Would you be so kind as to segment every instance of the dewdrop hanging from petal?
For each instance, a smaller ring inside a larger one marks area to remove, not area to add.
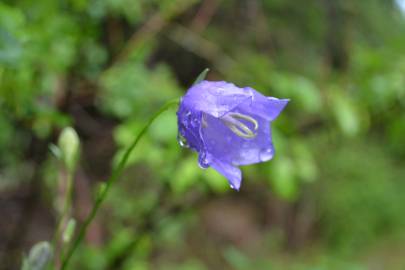
[[[199,165],[203,168],[212,167],[228,179],[230,186],[234,189],[239,190],[242,179],[241,172],[238,166],[264,162],[272,159],[274,152],[271,135],[270,123],[275,119],[288,103],[288,99],[280,99],[264,96],[250,87],[240,88],[231,83],[223,82],[201,81],[190,88],[182,99],[177,113],[178,119],[179,141],[182,146],[188,147],[197,152],[199,156]]]

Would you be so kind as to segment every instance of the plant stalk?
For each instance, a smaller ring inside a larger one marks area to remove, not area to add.
[[[157,117],[170,108],[174,106],[179,104],[179,100],[176,99],[168,102],[164,105],[149,119],[126,151],[118,164],[114,169],[110,177],[105,183],[105,185],[98,194],[94,205],[91,211],[80,228],[78,235],[70,246],[65,255],[62,261],[61,270],[65,270],[72,256],[82,241],[86,234],[88,228],[91,223],[96,215],[102,203],[105,199],[108,192],[111,187],[123,173],[126,164],[128,160],[130,155],[134,149],[137,145],[139,141],[148,130],[151,125]]]

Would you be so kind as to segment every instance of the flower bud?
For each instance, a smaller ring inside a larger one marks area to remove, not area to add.
[[[25,270],[42,270],[46,269],[53,256],[53,250],[51,245],[47,242],[39,242],[32,247],[29,253],[28,257],[24,258],[22,269]]]
[[[71,218],[68,222],[64,231],[62,237],[64,243],[69,243],[71,240],[73,236],[75,230],[76,224],[76,223],[75,219]]]
[[[73,128],[69,127],[65,127],[62,131],[59,137],[58,144],[59,148],[61,152],[61,157],[66,167],[70,172],[74,172],[79,157],[80,147],[80,140],[76,132]]]

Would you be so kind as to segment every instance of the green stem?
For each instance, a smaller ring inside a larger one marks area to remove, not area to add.
[[[60,254],[58,259],[56,252],[55,255],[55,259],[57,263],[62,256],[62,251],[63,245],[61,241],[63,232],[62,227],[65,225],[68,218],[69,212],[71,211],[71,207],[73,191],[73,172],[69,170],[66,170],[66,190],[64,196],[64,202],[61,214],[60,215],[55,232],[52,243],[53,248],[55,252],[58,250]],[[66,169],[61,169],[64,170]]]
[[[63,255],[64,249],[63,237],[64,231],[68,221],[71,214],[73,194],[73,176],[74,172],[72,171],[68,171],[67,182],[67,194],[65,200],[65,208],[62,215],[61,223],[60,225],[64,227],[62,231],[62,227],[59,228],[60,230],[57,241],[60,241],[60,250],[59,259],[61,259]]]
[[[96,199],[95,203],[90,213],[85,220],[79,231],[78,236],[68,250],[62,262],[61,270],[65,270],[66,269],[71,258],[77,248],[82,241],[86,233],[89,226],[93,220],[102,203],[106,197],[109,190],[112,185],[122,174],[130,155],[140,140],[147,131],[156,118],[171,107],[179,104],[179,100],[176,99],[168,102],[159,109],[148,121],[126,151],[118,164],[114,169],[109,179],[107,180],[104,188],[102,188]]]

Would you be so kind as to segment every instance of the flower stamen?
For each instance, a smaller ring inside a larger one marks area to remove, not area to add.
[[[221,118],[221,119],[226,126],[235,134],[240,137],[248,139],[252,139],[258,135],[254,132],[258,130],[259,126],[258,121],[251,117],[247,115],[241,114],[242,113],[231,112],[222,117]],[[254,131],[251,130],[247,125],[240,121],[240,120],[244,120],[253,124],[253,127]]]

